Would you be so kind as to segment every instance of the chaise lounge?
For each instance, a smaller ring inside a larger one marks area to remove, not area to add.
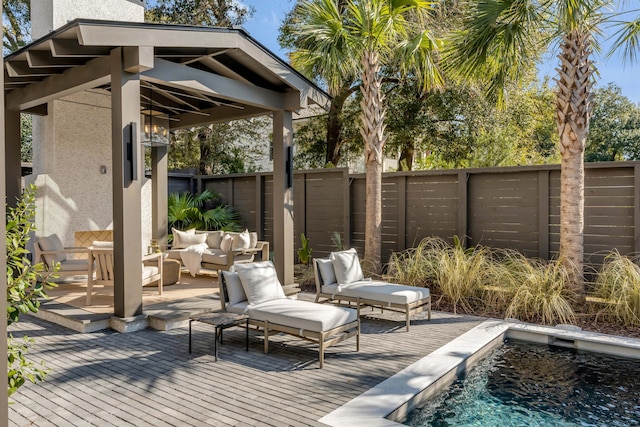
[[[410,330],[410,315],[427,310],[429,321],[431,317],[431,298],[429,289],[366,279],[363,276],[357,253],[354,248],[346,251],[332,252],[330,258],[314,258],[314,271],[316,287],[316,302],[335,302],[339,304],[343,301],[355,302],[358,309],[363,305],[406,314],[406,331]]]
[[[319,366],[323,368],[325,348],[356,335],[356,351],[359,351],[360,329],[359,312],[354,309],[327,305],[287,298],[277,278],[275,269],[271,260],[246,264],[236,264],[231,271],[219,271],[218,275],[219,279],[222,310],[249,315],[249,323],[264,330],[264,352],[268,353],[269,337],[272,332],[282,332],[319,344]]]

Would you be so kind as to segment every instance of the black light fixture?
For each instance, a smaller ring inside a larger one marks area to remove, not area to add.
[[[146,110],[141,110],[143,123],[141,135],[141,144],[146,146],[157,147],[169,146],[170,142],[168,126],[169,119],[167,115],[160,111],[154,110],[153,99],[153,88],[149,86],[150,95],[149,96],[149,108]]]

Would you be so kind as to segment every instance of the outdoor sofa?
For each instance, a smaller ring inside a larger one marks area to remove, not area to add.
[[[172,228],[173,244],[166,252],[168,258],[179,260],[190,272],[194,276],[199,273],[200,268],[214,271],[221,270],[228,270],[234,264],[252,262],[257,258],[264,261],[269,259],[269,243],[265,241],[258,241],[257,233],[246,231],[242,232],[212,231],[200,231],[193,229],[182,231]]]
[[[339,304],[343,301],[354,302],[359,311],[361,306],[368,306],[385,310],[405,313],[406,319],[406,330],[410,331],[410,315],[427,310],[429,321],[431,317],[431,298],[429,289],[366,279],[363,276],[357,253],[354,248],[346,251],[332,252],[329,258],[314,258],[314,272],[316,288],[316,302],[334,302]]]
[[[276,270],[271,261],[236,264],[231,271],[219,271],[220,292],[222,311],[249,315],[249,323],[264,330],[264,352],[268,354],[270,333],[282,332],[319,344],[319,366],[323,368],[325,348],[354,336],[356,337],[356,351],[359,351],[360,329],[359,313],[357,309],[326,305],[286,297],[276,274]]]

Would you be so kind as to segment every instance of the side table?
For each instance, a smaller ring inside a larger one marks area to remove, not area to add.
[[[197,321],[215,326],[214,349],[215,361],[219,360],[218,359],[217,340],[219,335],[220,342],[222,345],[222,331],[227,328],[235,326],[239,326],[244,322],[246,332],[245,339],[246,351],[249,351],[249,315],[223,312],[214,312],[191,316],[189,320],[189,353],[192,353],[192,322]]]

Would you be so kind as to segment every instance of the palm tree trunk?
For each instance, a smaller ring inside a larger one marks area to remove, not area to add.
[[[386,112],[383,102],[384,98],[381,88],[382,79],[379,73],[380,67],[379,58],[376,52],[364,51],[363,60],[362,90],[363,98],[361,102],[361,117],[362,121],[360,131],[365,143],[366,181],[366,210],[365,233],[365,251],[364,255],[365,267],[373,273],[379,273],[381,269],[381,253],[382,193],[381,189],[382,179],[382,172],[383,150],[386,139],[384,135],[384,120]]]
[[[341,158],[340,150],[343,142],[342,137],[342,122],[343,108],[346,100],[351,93],[348,86],[345,89],[344,85],[333,97],[327,119],[327,140],[326,163],[335,166],[337,166]]]
[[[560,192],[560,257],[571,273],[572,286],[578,298],[583,301],[585,296],[583,259],[584,255],[583,237],[584,221],[584,150],[589,131],[589,124],[592,107],[592,79],[593,67],[589,56],[591,52],[590,43],[590,34],[574,30],[563,37],[560,56],[561,66],[558,71],[557,114],[556,120],[560,138],[560,151],[562,158]]]

